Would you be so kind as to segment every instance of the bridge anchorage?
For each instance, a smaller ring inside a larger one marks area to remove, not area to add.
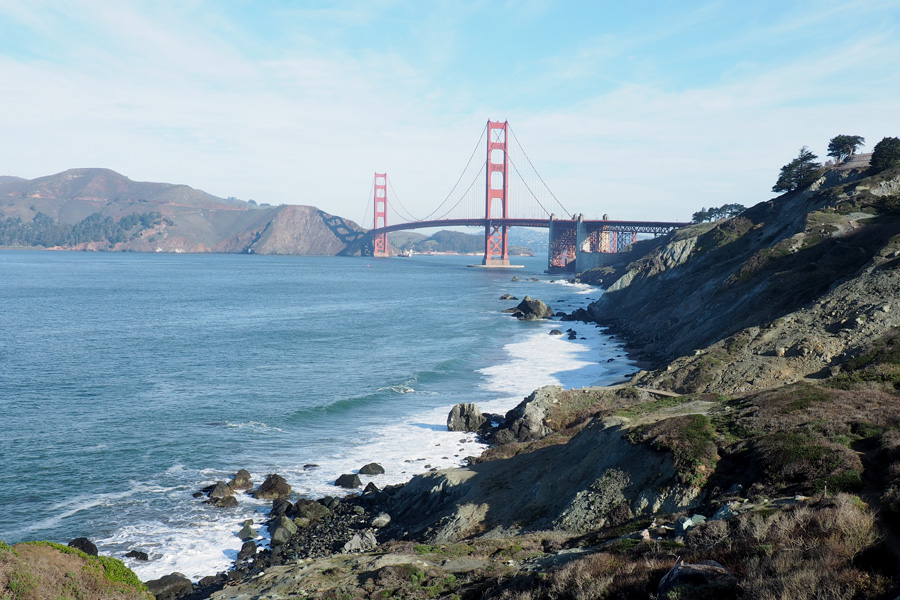
[[[548,272],[579,272],[608,263],[611,255],[628,250],[640,234],[662,235],[689,223],[653,221],[613,221],[605,214],[602,220],[586,220],[583,214],[560,220],[544,206],[553,200],[564,215],[571,215],[548,188],[519,144],[507,121],[502,122],[489,120],[481,135],[487,139],[485,160],[467,189],[443,215],[433,218],[448,202],[467,172],[477,151],[477,146],[457,183],[441,204],[424,219],[415,218],[402,206],[394,190],[392,197],[407,214],[410,221],[387,225],[388,185],[387,173],[376,173],[373,185],[373,228],[364,235],[365,252],[375,257],[389,257],[391,252],[387,234],[392,231],[439,227],[483,227],[485,232],[484,255],[481,264],[472,266],[492,268],[516,268],[522,265],[510,265],[508,231],[510,227],[549,228]],[[484,197],[478,198],[476,182],[484,172]],[[540,182],[550,197],[542,200],[533,192]],[[510,169],[518,176],[519,187],[511,186]],[[526,163],[532,169],[530,182],[522,172]],[[515,142],[520,155],[511,155],[510,138]],[[537,217],[521,214],[529,210],[539,213]],[[510,209],[512,197],[518,216]]]

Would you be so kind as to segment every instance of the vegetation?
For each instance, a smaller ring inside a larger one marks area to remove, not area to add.
[[[90,556],[79,550],[64,545],[48,542],[30,542],[11,547],[0,543],[0,597],[4,600],[37,600],[47,598],[58,600],[148,600],[152,598],[144,584],[119,560],[105,556]]]
[[[819,158],[804,145],[800,150],[797,157],[782,167],[778,178],[771,191],[776,192],[790,192],[808,186],[820,176],[823,166],[815,160]]]
[[[827,155],[833,157],[838,161],[842,161],[855,153],[858,148],[864,144],[865,138],[855,135],[838,135],[831,139],[829,142]]]
[[[726,204],[720,207],[702,208],[697,212],[693,213],[692,218],[692,223],[698,223],[710,221],[715,221],[736,216],[746,210],[746,207],[737,203]]]
[[[874,147],[869,169],[870,174],[876,174],[899,165],[900,165],[900,138],[894,137],[885,137]]]
[[[62,224],[42,212],[38,212],[31,221],[24,221],[19,217],[0,220],[0,246],[46,247],[69,246],[93,242],[104,242],[113,245],[135,237],[142,231],[160,224],[164,220],[159,212],[127,215],[117,221],[109,217],[104,217],[99,213],[95,213],[73,225]]]

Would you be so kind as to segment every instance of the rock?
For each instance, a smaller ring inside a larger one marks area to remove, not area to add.
[[[277,474],[269,474],[264,481],[252,494],[254,498],[261,499],[270,499],[285,498],[291,494],[291,488],[284,478]]]
[[[511,279],[512,282],[518,282],[519,280],[518,276],[513,276]]]
[[[293,519],[293,522],[298,529],[305,529],[311,525],[311,520],[306,517],[297,517]]]
[[[561,317],[561,321],[570,321],[593,322],[594,320],[586,309],[582,308],[578,308],[568,314],[563,314]]]
[[[279,526],[274,529],[271,535],[270,543],[273,547],[283,545],[289,541],[292,535],[288,529],[284,527]]]
[[[558,329],[552,329],[549,333],[549,335],[554,336],[561,336],[562,334],[562,332]]]
[[[361,533],[355,533],[351,539],[344,545],[343,550],[345,553],[358,552],[365,552],[377,547],[377,541],[375,536],[371,530],[367,530]]]
[[[359,469],[359,474],[364,475],[377,475],[386,473],[383,467],[377,463],[372,462],[366,465]]]
[[[350,489],[360,487],[361,485],[361,480],[357,474],[343,474],[339,476],[335,482],[335,485],[341,487]]]
[[[716,511],[711,518],[711,520],[721,520],[730,518],[735,515],[733,508],[730,503],[721,505]]]
[[[176,572],[155,580],[150,580],[145,583],[151,594],[155,596],[156,600],[174,600],[189,595],[193,592],[193,587],[190,580],[182,574]]]
[[[246,541],[255,539],[259,535],[257,530],[252,527],[252,520],[248,520],[244,522],[242,529],[238,532],[238,536],[242,541]]]
[[[365,494],[377,493],[379,490],[378,486],[373,482],[370,481],[365,487],[363,491],[364,495]]]
[[[235,475],[229,485],[232,490],[247,490],[252,488],[253,484],[250,477],[250,473],[244,469],[240,469]]]
[[[448,416],[447,425],[449,431],[461,431],[474,432],[478,431],[488,423],[487,419],[482,413],[476,404],[472,403],[462,403],[454,406]]]
[[[311,522],[316,522],[324,520],[332,516],[332,510],[321,503],[316,501],[305,499],[299,499],[290,514],[299,518],[307,518]]]
[[[269,518],[275,518],[280,517],[292,511],[293,507],[290,501],[282,498],[273,499],[272,507],[269,513]]]
[[[542,438],[552,430],[545,424],[544,420],[550,407],[557,403],[556,394],[564,391],[558,386],[545,386],[535,391],[527,397],[518,405],[506,413],[504,423],[493,432],[491,441],[496,444],[507,443],[511,441],[527,442]]]
[[[518,300],[518,298],[508,293],[505,293],[498,298],[501,300]]]
[[[390,515],[386,513],[382,512],[377,515],[371,522],[373,528],[380,529],[386,527],[390,523],[391,519]]]
[[[542,301],[537,299],[533,299],[526,295],[524,299],[516,307],[519,320],[535,320],[548,318],[554,315],[553,310]]]
[[[255,556],[257,551],[257,546],[255,542],[250,540],[243,543],[237,557],[238,560],[246,560]]]
[[[736,578],[731,572],[718,562],[709,560],[697,563],[686,564],[680,561],[660,581],[657,592],[661,596],[679,587],[694,587],[716,585],[722,587],[723,590],[736,587]],[[678,597],[690,597],[689,591],[685,590]]]
[[[212,488],[207,494],[209,498],[214,499],[219,499],[227,497],[225,496],[230,496],[234,493],[232,489],[221,480],[216,482]]]
[[[81,537],[71,540],[68,544],[68,546],[81,551],[91,556],[98,556],[98,551],[96,545],[86,538]]]
[[[676,535],[682,535],[688,531],[694,524],[691,518],[684,516],[678,518],[675,524],[675,529]]]
[[[234,496],[230,495],[224,497],[213,499],[207,500],[206,503],[210,504],[216,507],[225,508],[229,508],[238,506],[239,502]]]
[[[143,561],[149,561],[149,555],[142,551],[135,550],[131,550],[124,556],[127,558],[132,558],[136,560]]]

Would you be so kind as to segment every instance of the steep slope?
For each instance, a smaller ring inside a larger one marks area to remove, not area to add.
[[[694,226],[675,233],[667,244],[629,265],[628,269],[588,311],[599,321],[610,323],[627,335],[635,346],[658,360],[678,359],[665,374],[642,375],[641,382],[690,392],[714,389],[726,393],[763,388],[812,376],[825,376],[852,356],[868,339],[900,324],[900,305],[890,291],[900,286],[900,200],[900,170],[894,169],[869,178],[862,171],[832,170],[807,190],[788,194],[752,207],[739,216],[713,225]]]
[[[210,252],[325,255],[337,255],[361,237],[362,231],[356,224],[307,206],[259,206],[234,199],[222,199],[184,185],[133,181],[108,169],[74,169],[59,174],[31,180],[10,178],[0,181],[0,245],[56,247],[64,249],[152,252]]]

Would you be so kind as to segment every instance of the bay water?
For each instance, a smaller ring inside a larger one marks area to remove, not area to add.
[[[261,524],[270,505],[241,494],[239,508],[213,508],[191,494],[247,468],[258,485],[269,473],[281,473],[297,493],[311,498],[347,493],[333,485],[335,478],[374,461],[384,466],[386,474],[362,479],[382,487],[431,469],[457,466],[483,449],[473,435],[447,432],[446,415],[454,403],[477,402],[484,411],[504,413],[541,385],[576,387],[617,383],[634,370],[618,343],[593,324],[518,321],[500,311],[517,303],[498,299],[502,293],[540,298],[558,310],[570,311],[598,297],[602,291],[545,275],[546,258],[518,258],[522,270],[467,269],[479,256],[418,256],[392,259],[229,255],[142,254],[0,251],[0,415],[5,428],[0,436],[0,541],[46,540],[64,543],[75,537],[89,537],[103,553],[123,559],[145,581],[178,570],[194,580],[228,568],[242,544],[236,535],[244,518]],[[123,558],[130,549],[147,552],[152,560],[145,563]],[[577,339],[548,335],[551,329],[577,329]]]

